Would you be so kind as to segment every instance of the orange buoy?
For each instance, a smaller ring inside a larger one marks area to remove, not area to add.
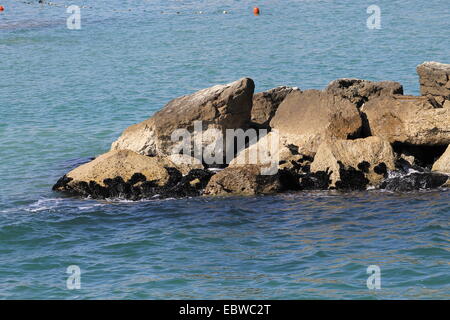
[[[4,11],[4,7],[0,5],[0,11]]]
[[[256,6],[253,10],[254,15],[256,16],[260,14],[260,9],[257,7]]]

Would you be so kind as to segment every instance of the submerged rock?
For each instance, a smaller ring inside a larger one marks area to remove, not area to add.
[[[419,76],[421,94],[425,96],[429,96],[434,98],[440,106],[444,105],[446,101],[450,101],[450,64],[445,64],[437,62],[425,62],[417,66],[417,72]]]
[[[109,151],[94,160],[71,171],[65,175],[53,186],[53,190],[99,199],[112,198],[117,198],[135,200],[152,198],[156,196],[161,197],[172,197],[199,196],[212,175],[209,171],[198,169],[191,170],[185,177],[177,168],[167,166],[167,160],[157,157],[144,156],[128,150]]]
[[[322,172],[331,171],[330,176],[331,182],[330,187],[334,187],[338,189],[363,190],[370,186],[378,186],[389,170],[395,170],[395,157],[392,148],[388,142],[376,137],[369,137],[364,139],[348,140],[334,140],[324,143],[320,146],[314,159],[311,165],[311,172]]]
[[[179,145],[178,141],[172,141],[171,135],[178,129],[185,129],[193,133],[195,121],[202,121],[202,130],[216,129],[222,132],[227,129],[244,128],[249,127],[252,104],[252,99],[254,88],[254,82],[247,77],[229,84],[216,86],[201,90],[195,93],[172,100],[165,107],[143,122],[133,125],[126,129],[116,142],[112,143],[112,150],[128,149],[144,155],[163,156],[180,152],[174,152],[173,148]],[[204,139],[201,143],[203,148],[215,142]]]
[[[423,190],[437,188],[445,185],[449,177],[448,175],[431,172],[413,172],[405,175],[403,174],[398,174],[397,176],[391,177],[382,182],[380,188],[392,191],[406,192],[408,191]]]

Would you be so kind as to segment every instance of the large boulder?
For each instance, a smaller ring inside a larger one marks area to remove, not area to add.
[[[330,93],[347,99],[353,103],[358,107],[360,107],[370,99],[381,96],[398,94],[403,95],[403,87],[400,83],[392,81],[381,81],[377,82],[365,80],[357,79],[342,78],[330,82],[325,90]]]
[[[136,200],[146,198],[151,198],[156,196],[165,197],[191,196],[199,195],[209,180],[212,174],[205,170],[197,169],[191,170],[187,175],[183,176],[176,166],[167,159],[141,155],[129,150],[115,150],[104,154],[91,161],[76,168],[65,175],[53,186],[53,190],[82,196],[102,199],[107,198],[120,198]]]
[[[359,112],[356,106],[347,99],[335,95],[330,93],[317,90],[307,90],[302,92],[298,91],[291,92],[280,105],[275,115],[270,122],[270,126],[274,129],[278,130],[283,145],[288,146],[295,146],[300,149],[299,153],[308,154],[314,154],[321,143],[329,139],[344,139],[356,137],[360,134],[362,127],[362,120]]]
[[[269,194],[276,193],[282,189],[278,174],[270,175],[262,175],[260,166],[254,165],[244,165],[246,166],[228,167],[213,176],[206,187],[204,194],[207,195],[221,196],[230,195],[246,195]]]
[[[193,94],[174,99],[150,118],[140,123],[131,126],[125,130],[118,140],[112,144],[112,150],[128,149],[144,155],[159,156],[170,155],[174,153],[182,153],[173,149],[181,144],[177,141],[172,141],[172,134],[178,129],[185,129],[193,134],[195,123],[201,122],[200,130],[213,132],[199,142],[197,137],[192,137],[202,150],[211,143],[215,143],[214,136],[218,134],[213,130],[218,130],[224,134],[226,129],[245,128],[249,127],[252,104],[252,99],[254,88],[254,82],[247,77],[229,84],[216,86],[201,90]]]
[[[257,93],[253,97],[253,105],[251,113],[251,119],[253,127],[262,128],[269,128],[270,121],[275,114],[279,106],[288,94],[294,90],[299,91],[299,89],[297,88],[282,86],[266,91]]]
[[[425,96],[430,96],[434,98],[441,106],[444,105],[445,101],[450,101],[450,64],[445,64],[437,62],[425,62],[417,66],[417,72],[419,76],[421,94]]]
[[[436,171],[450,174],[450,145],[449,145],[444,153],[434,164],[432,168],[433,171]]]
[[[447,145],[450,143],[450,108],[435,108],[427,97],[403,96],[385,96],[369,100],[361,109],[367,119],[368,131],[372,135],[380,137],[392,143],[401,143],[413,145],[422,145],[426,146]]]
[[[330,187],[340,189],[366,189],[368,185],[375,186],[379,185],[389,170],[395,170],[395,156],[391,146],[388,142],[377,137],[369,137],[364,139],[346,140],[332,140],[321,144],[311,165],[311,172],[331,172],[330,178],[331,182]]]

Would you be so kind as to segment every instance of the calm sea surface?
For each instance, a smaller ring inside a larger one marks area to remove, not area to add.
[[[253,78],[259,91],[282,85],[322,89],[331,80],[342,77],[401,81],[407,94],[418,94],[417,64],[429,60],[450,63],[450,9],[447,1],[375,1],[381,9],[381,30],[368,30],[366,8],[374,1],[300,1],[286,0],[246,1],[216,0],[176,1],[140,0],[54,1],[58,6],[27,4],[20,1],[2,0],[5,10],[0,15],[0,299],[22,298],[79,299],[117,298],[160,299],[189,298],[277,298],[290,299],[319,298],[371,299],[398,298],[450,298],[450,190],[400,194],[372,191],[348,194],[332,193],[293,193],[274,196],[219,199],[206,198],[136,202],[108,202],[68,198],[51,191],[52,184],[63,174],[89,157],[103,153],[127,126],[147,118],[172,98],[220,83],[226,83],[245,76]],[[81,30],[68,30],[65,23],[69,15],[64,5],[81,5]],[[381,270],[381,290],[369,290],[366,285],[368,265],[378,265]],[[75,264],[81,268],[81,290],[68,290],[66,268]],[[251,10],[257,4],[263,15],[254,18]]]

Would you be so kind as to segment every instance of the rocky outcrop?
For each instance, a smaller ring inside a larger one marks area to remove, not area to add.
[[[78,167],[65,175],[53,186],[53,190],[65,192],[86,197],[99,198],[119,198],[135,200],[157,197],[170,197],[199,196],[212,175],[209,171],[198,169],[191,170],[185,177],[174,167],[166,166],[171,163],[166,159],[144,156],[128,150],[115,150],[102,155],[92,161]]]
[[[385,96],[369,100],[361,109],[367,119],[368,131],[371,135],[380,137],[392,143],[401,143],[415,145],[433,146],[438,145],[448,145],[450,142],[450,109],[446,108],[435,108],[427,97],[403,96]]]
[[[442,156],[435,162],[432,168],[433,171],[441,172],[450,174],[450,146],[448,146],[446,150]]]
[[[270,129],[269,124],[279,106],[289,93],[295,90],[298,91],[300,90],[297,88],[282,86],[269,90],[264,92],[256,93],[253,98],[253,105],[251,113],[251,121],[253,126],[257,128],[263,128]]]
[[[213,176],[206,187],[204,194],[207,195],[223,196],[228,195],[246,195],[269,194],[276,193],[282,189],[278,174],[270,175],[262,175],[260,167],[256,165],[243,165],[245,166],[229,167],[221,171]]]
[[[52,189],[75,195],[94,198],[118,198],[136,200],[142,199],[210,195],[246,195],[269,194],[286,191],[315,190],[363,190],[372,187],[396,191],[409,191],[450,186],[450,91],[449,74],[450,66],[432,62],[416,67],[420,77],[422,96],[404,96],[401,84],[390,81],[377,82],[343,78],[331,82],[324,91],[312,90],[301,91],[297,88],[279,87],[253,95],[254,84],[251,79],[245,78],[229,84],[215,86],[171,101],[152,117],[125,130],[118,140],[113,143],[111,151],[72,170],[58,180]]]
[[[392,81],[383,81],[377,82],[358,79],[343,78],[331,81],[325,90],[330,94],[342,97],[353,103],[359,108],[370,99],[381,96],[387,96],[399,94],[403,96],[403,87],[400,83]]]
[[[129,127],[123,133],[112,145],[112,150],[119,150],[128,149],[144,155],[160,156],[175,154],[174,149],[180,143],[172,141],[172,134],[178,129],[185,129],[193,134],[195,122],[202,121],[201,130],[216,129],[222,132],[227,129],[240,128],[244,129],[249,126],[252,106],[252,99],[254,88],[254,82],[247,77],[229,84],[216,86],[199,91],[193,94],[181,97],[173,100],[147,120]],[[205,139],[199,143],[203,148],[215,142]]]
[[[362,128],[362,120],[358,110],[355,105],[348,100],[330,93],[316,90],[307,90],[302,92],[296,91],[290,93],[280,105],[270,124],[272,128],[278,130],[284,146],[293,145],[300,149],[299,153],[308,154],[313,155],[321,143],[329,139],[345,139],[358,136]]]
[[[425,62],[417,66],[417,72],[419,76],[420,86],[420,91],[423,96],[429,96],[434,98],[440,106],[443,106],[446,101],[450,101],[450,64],[446,64],[435,62]]]
[[[319,148],[315,157],[311,165],[311,172],[327,171],[331,172],[330,178],[331,182],[330,187],[340,189],[365,189],[369,186],[375,186],[379,185],[389,170],[395,170],[395,157],[392,148],[388,142],[376,137],[369,137],[364,139],[348,140],[334,140],[323,143]]]

